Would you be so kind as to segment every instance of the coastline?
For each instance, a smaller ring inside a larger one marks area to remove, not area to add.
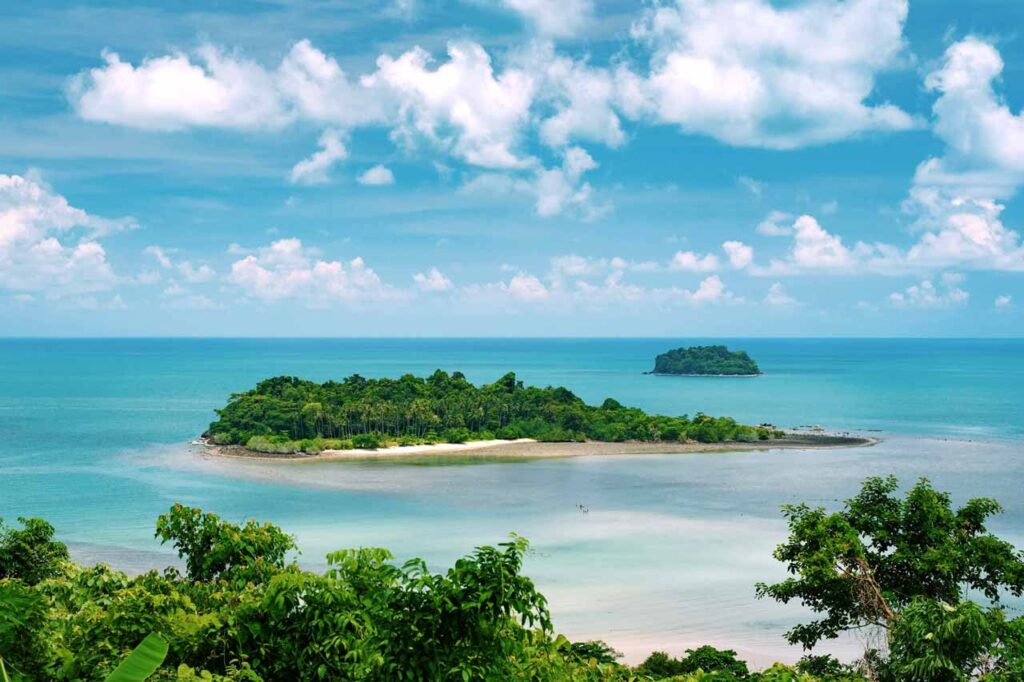
[[[713,452],[761,451],[777,449],[824,449],[873,446],[879,442],[876,438],[824,434],[790,433],[785,437],[768,441],[709,443],[650,442],[630,441],[541,442],[530,439],[475,441],[464,443],[444,443],[432,445],[397,446],[377,449],[325,450],[318,455],[257,453],[240,446],[219,446],[199,441],[194,442],[203,446],[202,454],[217,457],[293,463],[335,461],[358,461],[431,456],[474,457],[498,457],[530,459],[612,455],[687,454]]]

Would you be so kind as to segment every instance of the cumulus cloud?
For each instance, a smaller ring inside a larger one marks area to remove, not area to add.
[[[359,176],[358,181],[361,185],[374,186],[392,185],[395,181],[394,174],[390,169],[383,165],[377,165],[368,169]]]
[[[279,240],[233,263],[228,280],[248,296],[267,302],[294,299],[314,307],[323,307],[339,301],[352,302],[396,297],[400,294],[382,282],[375,272],[365,264],[361,258],[355,258],[345,263],[320,259],[317,251],[303,246],[300,240],[292,238]]]
[[[539,170],[535,183],[537,214],[543,217],[555,216],[568,211],[574,212],[586,221],[594,219],[605,213],[606,207],[596,205],[593,200],[591,185],[583,180],[583,175],[598,165],[586,151],[578,147],[571,147],[564,152],[562,167]]]
[[[941,170],[995,170],[1013,174],[1018,182],[1024,175],[1024,112],[1015,115],[996,93],[993,84],[1003,71],[1004,63],[998,50],[991,44],[975,37],[969,37],[952,45],[947,49],[942,67],[928,75],[925,87],[940,94],[933,106],[935,116],[934,131],[947,144],[947,158],[942,161],[940,168],[925,168],[925,175]]]
[[[447,291],[453,288],[451,280],[442,273],[435,267],[432,267],[427,273],[417,273],[413,275],[413,279],[416,286],[419,290],[426,292],[436,292]]]
[[[746,268],[752,264],[754,259],[753,248],[739,241],[730,240],[723,243],[722,247],[728,258],[731,266],[735,269],[742,269]]]
[[[364,85],[393,93],[400,98],[401,104],[395,138],[411,145],[423,138],[473,165],[491,168],[523,168],[532,161],[516,152],[522,129],[528,118],[534,90],[534,78],[522,70],[510,69],[496,75],[489,53],[476,42],[450,42],[447,49],[449,61],[432,70],[430,53],[417,47],[395,58],[385,54],[377,59],[377,72],[362,79]]]
[[[322,184],[329,181],[328,171],[336,162],[347,158],[348,153],[340,132],[331,128],[322,133],[319,139],[320,149],[308,158],[301,161],[292,168],[290,175],[291,182],[305,184]]]
[[[20,292],[41,292],[53,297],[78,295],[110,289],[116,284],[117,278],[98,239],[112,232],[135,227],[130,219],[111,220],[93,216],[78,208],[71,206],[66,199],[35,178],[0,174],[0,288]]]
[[[785,259],[773,259],[768,267],[754,267],[750,270],[757,275],[791,275],[806,272],[851,272],[865,265],[869,257],[878,255],[878,245],[869,245],[859,242],[852,247],[848,247],[840,236],[824,229],[814,217],[809,215],[800,215],[786,231],[792,234],[792,246]]]
[[[699,283],[698,287],[693,291],[683,291],[682,294],[683,299],[694,304],[707,304],[723,302],[737,302],[740,300],[728,291],[723,281],[716,275],[710,275]]]
[[[994,305],[997,309],[1004,309],[1009,308],[1012,304],[1012,297],[1009,295],[1000,295],[995,298]]]
[[[522,15],[539,33],[554,37],[574,36],[590,20],[593,9],[593,0],[562,0],[555,2],[551,0],[500,0],[502,5]]]
[[[201,46],[192,55],[181,52],[143,60],[137,66],[124,61],[114,52],[104,52],[104,65],[81,73],[71,79],[66,94],[78,114],[84,119],[138,128],[172,131],[193,127],[253,129],[279,128],[300,118],[345,127],[380,121],[387,117],[390,103],[349,78],[335,60],[314,47],[307,39],[296,42],[275,69],[269,69],[240,55],[209,44]]]
[[[914,284],[902,291],[889,294],[889,304],[898,308],[913,308],[926,309],[943,308],[967,303],[970,294],[958,286],[962,281],[963,277],[955,273],[945,273],[937,286],[931,279],[924,279],[920,283]]]
[[[942,157],[928,159],[919,166],[904,209],[917,217],[915,227],[925,233],[907,255],[909,261],[931,266],[962,265],[968,267],[1024,271],[1024,250],[1019,233],[1005,226],[1001,219],[1004,203],[1024,181],[1024,113],[1014,115],[995,91],[993,84],[1004,68],[1001,56],[994,46],[977,38],[969,37],[947,48],[942,66],[927,76],[926,87],[939,94],[933,106],[935,132],[947,146]]]
[[[198,50],[195,59],[183,53],[146,59],[137,66],[124,62],[116,52],[104,52],[105,65],[80,74],[71,80],[68,90],[69,97],[78,115],[85,119],[145,129],[177,130],[192,126],[254,128],[283,126],[289,119],[289,112],[279,96],[272,75],[255,63],[206,44]]]
[[[710,272],[718,269],[720,265],[718,257],[713,254],[706,254],[701,256],[692,251],[677,251],[673,257],[669,264],[669,269],[693,272]]]
[[[578,60],[556,53],[551,42],[542,42],[515,56],[515,63],[526,72],[534,74],[536,83],[535,108],[543,111],[539,127],[540,140],[550,147],[564,147],[575,141],[599,142],[613,148],[621,146],[626,140],[617,109],[617,84],[613,73],[604,68],[590,66],[586,60]]]
[[[632,28],[632,36],[652,49],[649,75],[621,74],[624,106],[636,115],[649,117],[658,122],[679,124],[685,132],[705,134],[729,144],[784,149],[839,140],[870,130],[904,130],[915,126],[912,117],[891,104],[867,105],[879,73],[899,66],[904,47],[903,28],[908,9],[907,0],[811,0],[778,8],[766,0],[678,0],[653,6]]]

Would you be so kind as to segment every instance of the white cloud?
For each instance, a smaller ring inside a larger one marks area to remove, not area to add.
[[[692,292],[688,291],[681,292],[684,300],[694,304],[706,304],[724,302],[739,302],[740,299],[736,298],[732,293],[728,291],[725,285],[717,275],[711,275],[700,282],[696,290]]]
[[[742,242],[733,240],[723,242],[722,247],[729,259],[730,265],[735,269],[743,269],[751,265],[754,259],[752,247],[747,245]]]
[[[580,31],[590,19],[593,9],[593,0],[500,0],[504,6],[519,13],[532,24],[536,31],[542,34],[554,37],[571,36]]]
[[[296,299],[315,307],[322,307],[338,301],[357,302],[365,300],[396,297],[401,295],[384,284],[373,270],[366,266],[360,257],[344,263],[319,259],[317,250],[305,248],[299,239],[280,239],[232,264],[229,281],[241,289],[248,296],[269,302],[287,299]]]
[[[571,147],[563,154],[563,165],[559,168],[543,169],[538,172],[535,185],[537,214],[543,217],[555,216],[571,210],[575,211],[585,220],[593,219],[600,216],[605,209],[594,204],[592,200],[592,189],[589,183],[582,181],[583,174],[595,168],[597,164],[586,151],[578,147]]]
[[[878,255],[878,245],[872,246],[859,242],[852,248],[846,246],[840,236],[826,231],[812,215],[801,215],[794,222],[790,230],[793,236],[793,242],[790,251],[785,259],[773,259],[768,267],[754,267],[750,270],[757,275],[791,275],[806,272],[852,272],[865,264],[869,256]]]
[[[118,281],[98,238],[114,231],[135,227],[129,219],[111,220],[96,217],[70,205],[64,197],[54,192],[37,179],[15,175],[0,175],[0,288],[23,292],[38,291],[53,297],[76,295],[111,289]]]
[[[359,176],[358,182],[363,185],[374,186],[393,185],[395,180],[391,170],[385,166],[381,165],[376,165],[365,171]]]
[[[720,267],[719,258],[713,254],[707,254],[700,256],[692,251],[677,251],[669,264],[669,268],[673,270],[679,270],[691,272],[708,272],[716,270]]]
[[[299,162],[292,168],[290,175],[291,182],[305,184],[322,184],[329,181],[328,171],[336,162],[347,158],[348,153],[340,132],[329,128],[321,134],[318,142],[320,149],[313,153],[310,157]]]
[[[679,124],[685,132],[709,135],[728,144],[785,149],[844,139],[861,132],[873,130],[904,130],[914,126],[913,118],[891,104],[867,105],[879,73],[899,66],[904,47],[903,28],[908,9],[907,0],[811,0],[778,8],[765,0],[680,0],[652,7],[632,29],[634,38],[652,47],[650,74],[642,77],[623,71],[620,98],[625,109],[661,122]]]
[[[954,265],[983,269],[1024,270],[1024,250],[1019,233],[1006,227],[1000,218],[1005,206],[992,199],[963,197],[943,188],[917,186],[912,189],[908,206],[919,215],[918,226],[926,231],[908,251],[906,257],[907,263],[912,266],[939,267]]]
[[[617,95],[614,75],[606,69],[589,66],[585,60],[576,60],[556,53],[550,42],[533,45],[515,60],[523,70],[535,75],[537,86],[535,110],[550,106],[553,112],[541,120],[539,130],[541,140],[550,147],[563,147],[574,141],[598,142],[613,148],[621,146],[626,140],[615,105]]]
[[[194,265],[188,260],[179,261],[175,263],[171,256],[175,252],[159,246],[152,245],[144,248],[144,253],[151,255],[164,270],[175,270],[185,282],[192,284],[208,282],[216,276],[216,272],[207,264]],[[156,278],[150,278],[152,283],[160,279],[158,272]]]
[[[997,309],[1004,309],[1009,308],[1012,304],[1012,297],[1009,295],[1000,295],[995,298],[994,305]]]
[[[183,261],[178,264],[177,268],[180,275],[186,282],[191,284],[204,283],[209,281],[216,277],[216,272],[209,266],[205,264],[201,264],[198,266],[193,266],[191,262],[187,261]]]
[[[551,168],[540,168],[526,176],[503,173],[484,173],[476,176],[462,186],[461,192],[494,198],[493,197],[509,194],[521,194],[533,196],[536,214],[542,217],[551,217],[559,215],[569,215],[585,221],[595,220],[611,210],[611,205],[596,201],[591,185],[583,179],[584,174],[598,166],[586,151],[578,147],[570,147],[562,151],[563,159],[562,165]]]
[[[145,248],[143,252],[154,257],[162,268],[167,269],[173,268],[173,263],[166,251],[166,250],[161,247],[153,245]]]
[[[543,283],[535,276],[524,273],[518,273],[509,280],[509,282],[499,284],[501,290],[518,300],[527,301],[534,301],[547,299],[551,293]]]
[[[976,37],[969,37],[948,47],[942,68],[927,75],[926,86],[940,95],[932,107],[936,117],[934,128],[936,133],[946,144],[949,157],[941,163],[948,170],[998,170],[1015,175],[1017,180],[1024,177],[1024,112],[1014,115],[994,90],[993,83],[1000,75],[1004,66],[1002,58],[994,46]]]
[[[116,52],[104,52],[105,66],[92,69],[73,78],[68,87],[69,97],[78,114],[84,119],[146,129],[176,130],[191,126],[254,128],[283,126],[289,121],[289,114],[276,89],[272,75],[255,63],[207,45],[198,49],[196,62],[182,53],[146,59],[137,66],[122,61]]]
[[[780,211],[774,210],[769,213],[767,217],[757,225],[756,230],[759,234],[772,237],[779,236],[787,236],[792,234],[792,227],[782,224],[793,219],[793,215]]]
[[[937,287],[931,279],[924,279],[920,283],[912,285],[901,292],[895,292],[889,295],[889,302],[893,307],[902,308],[915,308],[926,309],[943,308],[967,303],[970,294],[958,286],[963,277],[955,273],[945,273]]]
[[[396,138],[410,145],[423,138],[471,164],[489,168],[523,168],[533,162],[528,157],[520,156],[516,150],[524,126],[528,121],[534,90],[534,78],[529,74],[519,69],[508,69],[496,75],[489,54],[479,44],[466,41],[448,43],[449,61],[434,69],[430,69],[431,55],[418,47],[395,58],[385,54],[377,59],[377,72],[362,79],[364,85],[394,94],[401,102],[399,120],[395,133]]]
[[[426,273],[417,273],[413,275],[413,279],[416,286],[419,290],[427,292],[436,292],[447,291],[453,288],[452,281],[448,278],[435,267],[433,267]]]
[[[1024,180],[1024,113],[1015,116],[996,93],[992,85],[1003,69],[1002,58],[993,46],[977,38],[969,37],[947,48],[942,67],[928,75],[925,85],[939,95],[933,107],[935,116],[934,131],[947,144],[942,158],[931,158],[919,165],[904,210],[917,216],[915,227],[925,233],[906,255],[909,263],[935,267],[951,265],[984,269],[1024,270],[1024,250],[1019,233],[1005,226],[1001,219],[1005,200],[1013,195]]]
[[[769,306],[782,307],[797,305],[798,301],[794,298],[786,293],[783,285],[779,282],[775,282],[770,286],[768,291],[763,300],[764,304]]]
[[[855,260],[853,254],[843,243],[840,236],[829,233],[821,227],[817,220],[808,215],[802,215],[792,225],[794,233],[794,243],[790,258],[793,265],[800,268],[816,269],[820,268],[843,269],[853,267]]]
[[[312,45],[309,40],[301,40],[294,45],[276,70],[269,76],[286,106],[294,117],[337,127],[344,130],[361,125],[385,123],[393,119],[397,103],[390,98],[369,88],[358,80],[350,79],[335,60]]]

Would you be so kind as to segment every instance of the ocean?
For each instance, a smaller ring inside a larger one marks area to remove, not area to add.
[[[360,546],[387,546],[401,559],[419,555],[438,571],[479,544],[501,543],[512,531],[531,539],[526,569],[549,599],[556,627],[572,638],[602,638],[635,660],[654,648],[676,653],[703,642],[733,648],[755,661],[794,660],[802,653],[785,645],[781,633],[806,615],[800,608],[755,600],[753,583],[785,575],[770,552],[786,535],[779,505],[799,501],[835,508],[868,476],[896,474],[905,486],[925,476],[959,502],[980,495],[996,497],[1006,509],[990,526],[1002,536],[1024,547],[1024,340],[790,339],[0,339],[0,517],[42,516],[54,524],[77,558],[139,571],[178,560],[152,536],[155,518],[177,500],[237,520],[253,517],[274,522],[297,536],[302,564],[316,569],[330,549]],[[320,381],[356,373],[369,377],[429,373],[438,368],[463,371],[472,382],[489,382],[511,370],[528,384],[565,385],[592,403],[610,397],[655,413],[728,415],[748,423],[770,422],[783,427],[814,425],[881,438],[874,448],[603,457],[507,462],[486,459],[282,464],[210,458],[188,443],[206,428],[228,396],[272,375],[289,374]],[[717,342],[750,352],[766,374],[755,379],[646,376],[656,354],[673,347]],[[831,650],[850,655],[859,644],[851,639],[831,645]]]

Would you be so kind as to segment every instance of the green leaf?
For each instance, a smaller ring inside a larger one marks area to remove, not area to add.
[[[164,638],[152,632],[133,651],[106,679],[106,682],[142,682],[155,672],[163,662],[168,652],[168,643]]]

